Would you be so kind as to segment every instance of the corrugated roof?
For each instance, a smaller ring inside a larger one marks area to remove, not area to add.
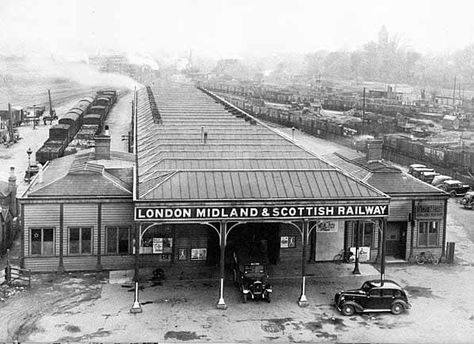
[[[116,178],[105,172],[103,173],[99,173],[92,171],[84,171],[81,173],[72,173],[62,177],[52,183],[41,186],[34,191],[29,193],[28,197],[52,197],[97,196],[130,196],[133,194],[130,185],[128,191],[123,185],[124,183]]]
[[[158,123],[154,122],[146,90],[139,90],[137,105],[138,110],[137,129],[139,199],[152,201],[267,200],[339,200],[369,198],[387,199],[387,195],[346,174],[302,148],[296,145],[288,138],[280,135],[258,121],[242,114],[235,115],[235,110],[226,110],[224,106],[193,86],[180,84],[178,88],[173,85],[155,86],[153,92],[162,121]],[[203,142],[202,132],[207,132],[207,140]]]
[[[374,189],[368,188],[363,184],[337,170],[232,170],[224,171],[208,170],[192,171],[181,170],[162,172],[157,178],[158,184],[154,179],[140,183],[145,191],[141,192],[141,200],[185,201],[194,200],[255,200],[266,199],[279,200],[300,199],[302,200],[343,199],[377,198],[384,195]]]
[[[111,153],[110,160],[95,160],[94,149],[89,149],[78,153],[53,160],[43,171],[43,182],[39,183],[38,177],[26,192],[26,197],[63,197],[86,196],[92,197],[113,196],[131,196],[133,187],[133,171],[134,159],[133,154],[113,151]]]
[[[368,162],[363,154],[344,151],[326,155],[324,156],[327,160],[356,177],[366,182],[377,189],[391,196],[401,195],[405,196],[409,194],[415,196],[418,194],[428,194],[442,196],[446,195],[443,191],[414,177],[403,172],[394,166],[384,161],[380,161]]]
[[[355,164],[351,163],[351,162],[344,159],[338,155],[333,153],[331,154],[324,155],[324,158],[331,163],[337,166],[348,173],[359,179],[363,180],[370,175],[370,172],[365,168]]]

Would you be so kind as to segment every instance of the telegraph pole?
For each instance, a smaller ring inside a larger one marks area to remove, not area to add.
[[[49,110],[51,120],[52,120],[54,116],[53,114],[53,110],[51,96],[50,90],[48,88],[48,94],[49,100],[50,112]]]
[[[453,95],[452,100],[453,98],[453,107],[455,103],[456,84],[456,75],[454,79]]]
[[[9,121],[8,126],[9,138],[9,142],[14,141],[14,137],[13,122],[13,116],[12,112],[11,105],[12,104],[8,103]]]

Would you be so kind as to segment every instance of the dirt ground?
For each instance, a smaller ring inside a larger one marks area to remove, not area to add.
[[[218,279],[174,279],[170,276],[160,285],[153,285],[147,281],[150,276],[143,274],[139,299],[143,313],[130,314],[134,299],[133,287],[129,277],[117,278],[117,273],[75,273],[34,275],[31,288],[27,288],[0,302],[0,341],[64,342],[305,342],[456,343],[471,343],[474,330],[474,299],[471,292],[474,273],[474,245],[469,236],[469,226],[459,219],[459,204],[451,200],[448,207],[448,241],[456,241],[456,264],[425,265],[389,264],[386,269],[387,277],[396,280],[407,290],[413,308],[402,315],[380,314],[368,314],[344,317],[333,307],[333,297],[338,290],[359,287],[365,279],[380,278],[376,266],[361,264],[361,276],[351,274],[353,266],[349,264],[337,266],[332,263],[308,264],[307,295],[310,305],[302,309],[296,304],[300,294],[301,278],[296,270],[272,279],[274,293],[272,303],[260,302],[241,303],[241,296],[229,279],[225,282],[224,295],[228,308],[224,310],[217,309],[216,304],[219,297]],[[336,144],[297,133],[295,137],[298,142],[326,153],[336,149],[347,149]],[[126,126],[112,128],[113,132],[126,130]],[[126,109],[129,98],[121,105]],[[124,142],[114,141],[117,148]]]
[[[0,309],[0,337],[4,341],[63,342],[173,342],[177,341],[208,342],[330,342],[464,343],[470,342],[474,327],[474,299],[467,297],[472,284],[473,265],[459,259],[456,265],[387,265],[387,277],[395,279],[407,290],[413,308],[400,316],[388,314],[368,314],[344,317],[333,306],[333,296],[338,290],[359,287],[365,279],[378,278],[377,271],[372,265],[361,265],[362,276],[351,275],[352,265],[343,265],[344,270],[333,274],[334,263],[312,264],[308,269],[307,296],[311,304],[302,309],[296,304],[300,293],[300,279],[298,275],[273,280],[274,295],[271,303],[261,302],[242,303],[240,294],[230,281],[225,284],[226,311],[217,309],[218,291],[218,279],[182,280],[169,278],[160,285],[154,286],[144,278],[139,298],[143,312],[138,314],[130,313],[134,298],[132,283],[123,281],[114,282],[107,272],[99,274],[69,273],[62,275],[49,274],[35,275],[32,287],[6,300]],[[314,274],[315,269],[323,269],[324,273]]]

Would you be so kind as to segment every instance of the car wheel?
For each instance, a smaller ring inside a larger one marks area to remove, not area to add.
[[[464,197],[462,200],[461,198],[460,204],[464,206],[467,204],[467,201]]]
[[[455,191],[451,191],[450,193],[450,197],[456,197],[456,192]]]
[[[243,294],[243,303],[247,303],[248,298],[248,294]]]
[[[391,312],[396,315],[397,315],[401,314],[404,310],[404,306],[400,302],[396,302],[392,305],[391,310]]]
[[[344,304],[341,309],[342,314],[346,316],[350,316],[354,314],[355,312],[355,307],[349,304]]]

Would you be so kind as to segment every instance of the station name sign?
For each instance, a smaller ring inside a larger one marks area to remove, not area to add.
[[[200,219],[241,219],[264,218],[303,218],[348,217],[380,217],[388,215],[388,205],[329,205],[325,206],[281,206],[259,207],[174,207],[139,207],[135,208],[135,221],[173,220]]]

